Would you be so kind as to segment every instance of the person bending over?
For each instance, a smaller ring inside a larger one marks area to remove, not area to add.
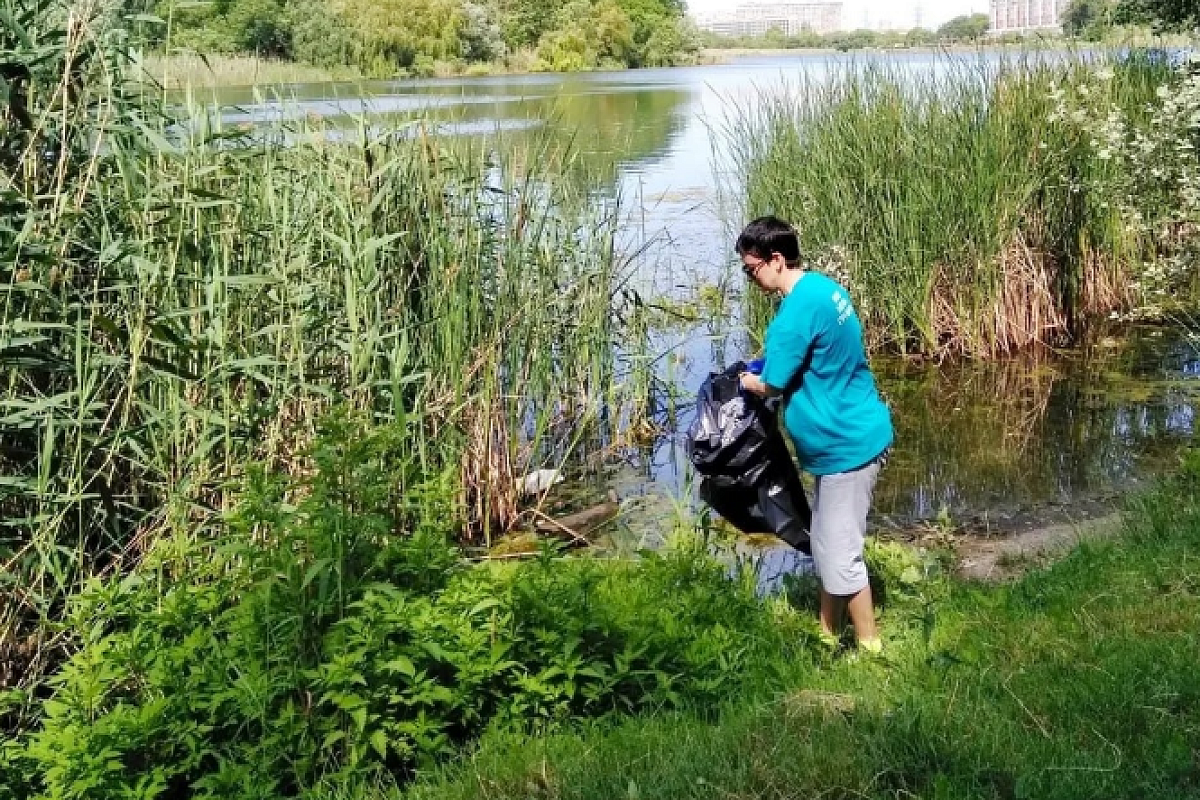
[[[763,397],[782,395],[786,406],[784,420],[802,468],[815,477],[811,527],[812,553],[821,584],[820,623],[823,635],[836,641],[847,611],[860,649],[876,653],[882,649],[863,554],[868,514],[877,477],[892,445],[894,434],[890,411],[880,396],[866,358],[861,325],[846,288],[822,274],[803,269],[797,233],[791,225],[775,217],[761,217],[745,227],[735,245],[746,276],[763,291],[783,296],[778,312],[767,329],[761,375],[742,373],[740,380],[744,390]]]

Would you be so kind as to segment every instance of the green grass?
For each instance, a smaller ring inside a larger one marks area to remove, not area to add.
[[[264,58],[248,55],[229,55],[219,54],[203,55],[179,53],[175,54],[149,54],[134,64],[135,76],[143,75],[167,89],[269,86],[285,84],[345,81],[360,81],[365,77],[358,69],[348,66],[330,68],[277,59]]]
[[[1007,58],[993,65],[943,55],[938,70],[914,75],[897,66],[850,65],[825,78],[801,78],[780,97],[764,94],[743,105],[727,128],[731,161],[745,181],[743,209],[746,219],[770,212],[798,224],[806,258],[850,284],[873,347],[902,352],[997,355],[1038,343],[1055,343],[1075,333],[1083,317],[1125,307],[1135,299],[1131,284],[1149,245],[1123,219],[1113,198],[1102,190],[1115,166],[1096,156],[1091,133],[1071,116],[1056,116],[1055,88],[1088,84],[1088,107],[1120,109],[1131,121],[1142,119],[1156,85],[1169,79],[1167,69],[1137,59],[1113,64],[1111,79],[1096,79],[1093,66],[1077,58],[1046,62],[1028,56]]]
[[[701,715],[673,714],[549,738],[496,737],[442,780],[433,780],[406,795],[411,798],[664,798],[1065,798],[1188,798],[1200,795],[1200,689],[1195,666],[1200,655],[1200,557],[1200,486],[1193,457],[1182,479],[1130,505],[1126,533],[1118,540],[1082,546],[1063,561],[1001,588],[959,584],[924,610],[911,604],[885,617],[883,629],[891,644],[888,662],[839,660],[793,671],[795,678],[770,695],[752,695]]]
[[[359,82],[370,79],[391,79],[398,76],[390,74],[371,75],[352,65],[321,66],[294,61],[241,54],[198,54],[186,52],[172,53],[150,53],[137,60],[132,67],[131,78],[147,79],[168,90],[238,87],[272,87],[298,83]],[[504,61],[468,63],[457,61],[438,61],[430,63],[428,74],[403,73],[400,77],[479,77],[507,74],[521,74],[533,72],[538,65],[535,53],[519,51],[508,55]]]

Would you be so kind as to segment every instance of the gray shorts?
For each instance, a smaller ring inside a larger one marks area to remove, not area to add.
[[[817,476],[811,523],[812,554],[816,570],[827,593],[836,596],[853,595],[868,587],[868,575],[863,556],[868,514],[876,482],[887,452],[864,466],[853,471]]]

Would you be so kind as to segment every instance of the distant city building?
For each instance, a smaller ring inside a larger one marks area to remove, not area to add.
[[[748,3],[736,6],[730,10],[696,19],[700,29],[728,36],[760,36],[774,30],[788,36],[795,36],[808,32],[822,34],[840,30],[843,2],[837,0],[828,2],[786,3]]]
[[[994,35],[1061,28],[1061,18],[1068,4],[1067,0],[990,0],[989,23],[989,32]]]

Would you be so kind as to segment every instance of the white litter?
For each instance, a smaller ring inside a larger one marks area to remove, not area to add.
[[[548,469],[539,469],[524,476],[517,480],[517,486],[520,493],[525,496],[540,494],[557,484],[563,482],[564,478],[558,470]]]

